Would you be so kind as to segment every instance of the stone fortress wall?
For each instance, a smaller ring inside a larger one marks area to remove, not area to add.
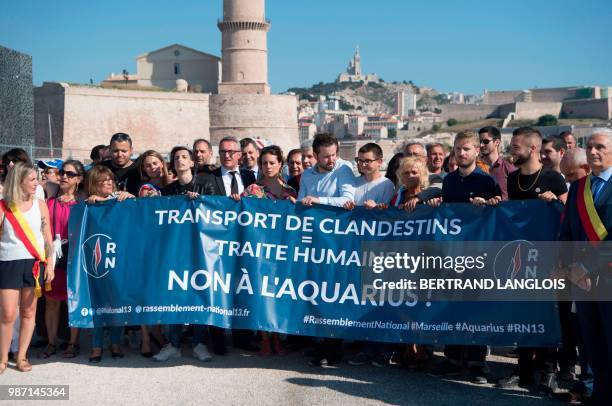
[[[122,90],[70,85],[58,83],[45,83],[35,90],[36,110],[35,118],[36,138],[36,145],[47,145],[49,136],[48,114],[51,117],[54,147],[62,147],[62,156],[86,160],[92,147],[99,144],[108,144],[111,135],[117,132],[126,132],[132,137],[135,152],[140,153],[148,149],[155,149],[162,153],[168,153],[174,145],[185,145],[190,147],[195,138],[210,138],[209,105],[209,94]]]
[[[297,100],[295,96],[287,95],[231,94],[210,95],[210,139],[213,144],[217,144],[220,139],[228,135],[240,138],[248,137],[265,139],[282,148],[285,154],[291,149],[298,147]]]

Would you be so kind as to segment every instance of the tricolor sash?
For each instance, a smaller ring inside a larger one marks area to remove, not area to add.
[[[34,265],[32,269],[32,273],[35,280],[35,291],[36,297],[42,297],[42,291],[39,280],[40,272],[40,263],[47,263],[46,258],[45,251],[39,247],[37,241],[31,228],[27,221],[19,210],[16,204],[12,202],[8,205],[4,200],[0,200],[0,208],[13,228],[17,236],[22,242],[27,250],[35,259]],[[51,290],[50,286],[46,286],[46,291]],[[36,200],[33,204],[39,204]]]
[[[607,230],[596,210],[592,194],[590,176],[582,177],[578,182],[577,206],[579,216],[584,230],[589,241],[595,242],[604,240],[608,234]]]

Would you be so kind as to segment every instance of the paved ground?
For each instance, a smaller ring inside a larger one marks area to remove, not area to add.
[[[201,363],[191,357],[191,350],[184,346],[182,359],[160,364],[144,358],[132,350],[127,350],[126,358],[117,361],[107,355],[98,366],[89,365],[86,351],[73,361],[64,362],[56,356],[44,361],[33,358],[34,368],[31,373],[21,373],[11,368],[0,377],[0,384],[70,384],[70,402],[53,402],[52,404],[73,403],[170,405],[211,404],[297,404],[345,404],[452,405],[561,405],[554,400],[525,390],[507,391],[496,389],[493,385],[481,386],[471,385],[464,376],[454,380],[433,378],[424,373],[411,372],[398,366],[379,368],[371,366],[357,367],[342,363],[340,367],[320,368],[309,367],[304,357],[297,353],[286,356],[263,359],[257,355],[231,350],[229,355],[215,358],[210,363]],[[498,356],[490,356],[489,361],[492,377],[503,377],[511,371],[515,360]]]

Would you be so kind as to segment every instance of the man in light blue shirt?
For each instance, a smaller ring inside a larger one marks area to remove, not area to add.
[[[314,166],[304,171],[301,177],[298,199],[303,204],[310,207],[314,204],[322,204],[341,207],[347,202],[354,200],[354,187],[355,177],[351,169],[347,166],[338,164],[338,141],[332,134],[318,134],[313,141],[313,151],[317,162]]]
[[[304,171],[301,177],[298,198],[304,206],[311,206],[315,204],[323,204],[340,207],[346,203],[354,200],[354,184],[355,178],[351,169],[346,165],[339,163],[337,154],[339,146],[336,138],[330,134],[316,134],[313,143],[313,150],[316,161],[314,166]],[[342,356],[342,340],[336,339],[324,339],[317,349],[317,355],[310,362],[310,366],[334,365],[340,363]]]

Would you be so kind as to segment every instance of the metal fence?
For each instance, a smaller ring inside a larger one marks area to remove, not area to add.
[[[14,148],[20,148],[26,151],[33,161],[53,159],[77,159],[84,162],[90,160],[89,157],[91,150],[63,148],[57,148],[39,147],[31,145],[22,145],[0,144],[0,155]]]

